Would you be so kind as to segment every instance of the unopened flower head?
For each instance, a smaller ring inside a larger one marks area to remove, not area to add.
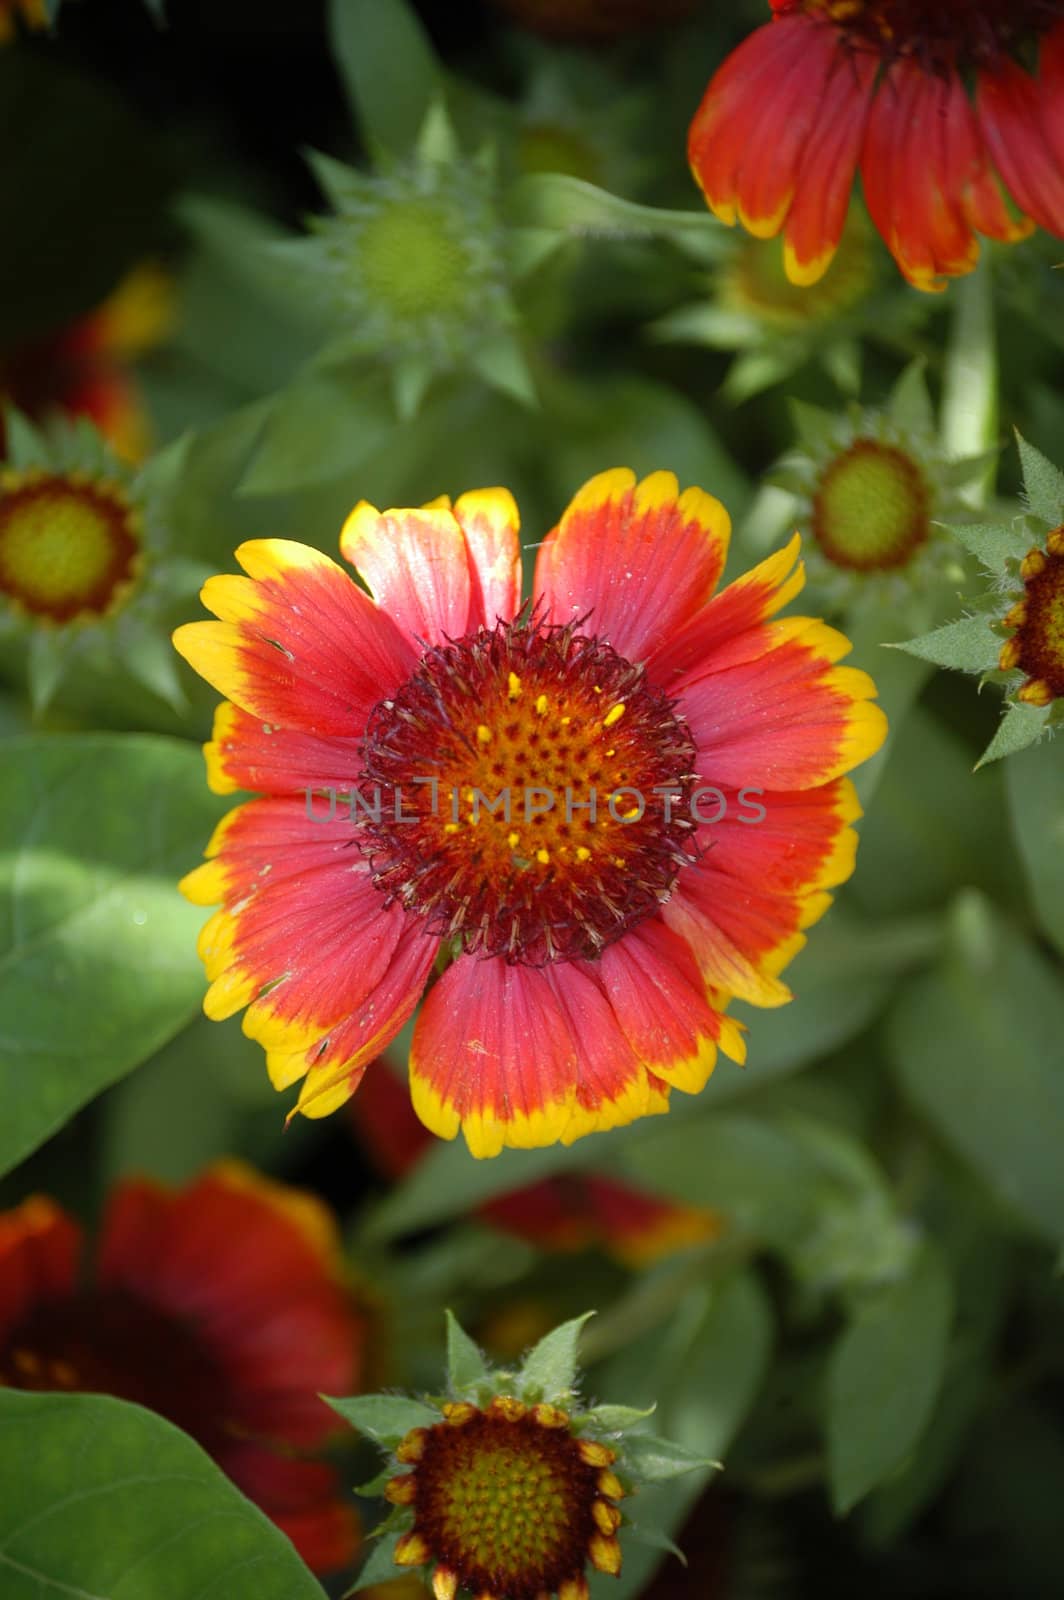
[[[920,596],[947,578],[955,581],[964,575],[957,546],[940,522],[958,508],[957,486],[978,472],[981,461],[947,462],[937,441],[930,403],[919,367],[912,367],[902,376],[884,410],[875,411],[853,406],[846,416],[834,416],[804,405],[794,407],[801,445],[786,458],[774,481],[800,496],[796,522],[811,533],[810,576],[836,604],[893,603]]]
[[[157,695],[177,706],[184,704],[180,683],[153,624],[167,599],[194,585],[199,569],[167,557],[164,493],[182,452],[179,444],[135,471],[119,459],[89,420],[56,421],[46,435],[10,409],[5,416],[8,458],[0,467],[0,641],[23,642],[32,698],[38,710],[47,704],[76,663],[118,663]]]
[[[623,1527],[629,1520],[623,1505],[649,1475],[642,1468],[653,1451],[653,1475],[658,1482],[713,1463],[647,1433],[646,1414],[622,1406],[581,1407],[575,1389],[575,1349],[583,1317],[552,1331],[529,1353],[519,1371],[491,1370],[453,1318],[449,1318],[449,1385],[447,1395],[421,1403],[383,1396],[334,1402],[342,1414],[389,1450],[390,1470],[365,1491],[379,1490],[394,1509],[377,1533],[388,1541],[373,1559],[373,1578],[379,1578],[387,1556],[400,1568],[421,1568],[436,1600],[454,1600],[459,1593],[487,1600],[587,1600],[589,1568],[615,1576],[621,1571]]]
[[[954,526],[950,532],[980,562],[986,575],[982,593],[975,595],[966,616],[901,646],[910,653],[933,663],[977,674],[981,679],[999,682],[1005,690],[1006,714],[982,761],[1013,753],[1064,725],[1064,474],[1021,437],[1019,444],[1027,513],[1004,523]]]

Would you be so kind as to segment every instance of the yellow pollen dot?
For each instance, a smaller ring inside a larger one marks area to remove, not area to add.
[[[603,720],[603,726],[607,727],[611,726],[620,721],[624,714],[625,710],[625,702],[619,702],[612,707]]]
[[[453,822],[444,823],[444,832],[451,834],[456,833],[460,831],[460,824]]]
[[[538,715],[545,715],[548,709],[548,697],[544,694],[540,694],[535,701],[535,710]]]
[[[626,864],[624,857],[616,856],[611,858],[612,864],[622,869]]]
[[[550,860],[550,855],[548,850],[540,848],[536,853],[536,858],[539,863],[543,865],[549,864]]]
[[[517,674],[511,671],[508,675],[508,699],[515,700],[519,698],[522,692],[522,687],[521,680]]]
[[[591,852],[587,847],[579,846],[576,851],[577,860],[586,861],[591,858]]]
[[[610,747],[605,750],[605,754],[608,759],[616,755],[616,747]]]
[[[516,832],[511,832],[507,837],[507,843],[511,849],[516,849],[520,842],[520,835]]]
[[[490,728],[484,724],[479,724],[476,730],[477,741],[485,745],[491,742],[492,738],[492,732]]]
[[[567,715],[560,718],[560,724],[563,726],[568,726],[572,720],[571,716]]]

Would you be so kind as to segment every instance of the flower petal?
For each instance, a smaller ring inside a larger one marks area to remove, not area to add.
[[[185,624],[173,634],[175,647],[206,680],[247,712],[274,726],[302,729],[320,735],[358,736],[374,704],[409,676],[417,660],[396,629],[338,565],[316,550],[284,540],[261,540],[243,544],[235,554],[250,577],[224,576],[209,579],[202,590],[202,601],[221,621]]]
[[[62,1297],[75,1288],[83,1236],[78,1224],[50,1199],[37,1195],[29,1198],[13,1209],[0,1214],[0,1345],[6,1334],[41,1302]]]
[[[1043,107],[1047,102],[1047,85],[1038,81],[1012,61],[1005,58],[994,72],[984,70],[978,77],[977,112],[980,126],[995,164],[1020,208],[1044,230],[1064,237],[1064,160],[1047,135]],[[1048,126],[1055,134],[1059,128],[1060,112],[1049,110]],[[1049,45],[1049,63],[1052,78],[1055,46]]]
[[[726,60],[712,79],[690,127],[687,153],[693,173],[714,213],[729,225],[739,217],[747,229],[761,237],[771,237],[783,226],[795,190],[806,143],[818,117],[823,91],[838,51],[836,30],[804,16],[783,17],[754,31]]]
[[[850,646],[839,633],[814,620],[794,618],[764,626],[761,653],[731,665],[726,646],[677,685],[678,703],[698,750],[698,769],[705,782],[738,789],[754,786],[774,790],[807,789],[842,775],[877,751],[887,732],[884,712],[871,702],[877,690],[866,672],[832,664]]]
[[[541,548],[536,567],[534,593],[546,601],[549,619],[563,624],[590,614],[586,630],[608,641],[617,652],[633,661],[642,661],[709,598],[724,568],[731,523],[721,503],[694,487],[680,494],[673,474],[659,471],[638,484],[631,470],[617,469],[596,476],[583,486]]]
[[[349,515],[341,533],[340,546],[345,559],[358,570],[377,602],[412,646],[418,648],[462,637],[469,629],[473,586],[469,548],[453,510],[441,505],[419,509],[396,509],[383,512],[363,501]]]
[[[506,1145],[524,1148],[557,1142],[575,1099],[578,1063],[566,1023],[542,969],[507,964],[502,958],[477,959],[460,955],[429,992],[415,1027],[410,1060],[411,1097],[418,1116],[438,1136],[452,1140],[461,1128],[473,1156],[494,1156]]]
[[[792,202],[787,217],[783,257],[786,276],[796,285],[807,286],[817,282],[829,268],[838,246],[846,219],[863,136],[872,101],[877,62],[871,54],[836,52],[816,113],[816,119],[803,148]]]
[[[624,1033],[638,1056],[663,1082],[690,1094],[703,1089],[716,1064],[718,1040],[726,1050],[734,1045],[734,1028],[709,1003],[704,984],[691,951],[684,941],[659,919],[642,923],[604,951],[599,964],[602,985]]]
[[[516,615],[521,603],[522,568],[518,535],[520,523],[518,507],[507,489],[496,488],[468,492],[460,497],[454,507],[454,514],[466,540],[473,578],[469,627],[482,623],[491,628],[498,620],[509,621]]]
[[[273,726],[224,700],[215,712],[211,741],[204,746],[208,785],[214,793],[225,794],[246,790],[279,795],[329,789],[345,792],[355,787],[363,764],[361,736],[330,735],[323,737],[312,733]]]
[[[790,793],[763,793],[756,803],[737,804],[731,795],[722,820],[699,831],[704,853],[699,861],[683,870],[663,914],[664,921],[690,944],[706,983],[757,1006],[785,1004],[791,993],[776,976],[804,944],[802,930],[831,903],[822,891],[844,881],[854,869],[857,835],[849,825],[862,814],[852,784],[844,779],[815,789]],[[754,804],[765,813],[756,818]]]
[[[755,653],[761,646],[751,631],[763,624],[801,591],[805,581],[803,564],[796,565],[801,543],[796,533],[785,548],[764,560],[716,595],[681,628],[655,651],[650,664],[651,674],[656,682],[672,692],[679,677],[693,670],[722,651],[725,645],[739,638],[751,636],[756,640],[749,653]]]

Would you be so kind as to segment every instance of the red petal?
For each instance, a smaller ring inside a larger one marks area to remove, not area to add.
[[[551,620],[560,624],[588,615],[587,631],[607,640],[621,655],[641,662],[709,598],[721,574],[727,550],[731,522],[719,502],[695,488],[680,494],[675,476],[661,471],[637,484],[633,472],[618,468],[595,477],[582,487],[539,552],[533,592],[546,601]]]
[[[784,258],[787,277],[798,285],[811,285],[826,273],[839,243],[845,223],[864,132],[872,100],[877,61],[872,54],[836,50],[831,72],[816,109],[816,119],[803,149],[793,199],[787,219]]]
[[[1048,129],[1042,119],[1047,88],[1013,62],[1006,59],[995,73],[984,71],[979,75],[977,105],[980,126],[996,166],[1021,209],[1045,230],[1064,237],[1064,162],[1055,157],[1049,130],[1059,129],[1060,112],[1051,110]],[[1050,67],[1052,80],[1055,56],[1050,48]]]
[[[51,1200],[43,1196],[33,1196],[11,1210],[0,1214],[0,1342],[41,1301],[59,1298],[72,1293],[75,1287],[83,1236],[78,1224]]]
[[[415,649],[462,637],[468,630],[473,589],[469,549],[452,509],[442,506],[382,512],[362,501],[347,518],[340,539],[342,555],[358,570],[380,606]]]
[[[225,576],[209,579],[202,592],[203,603],[222,621],[186,624],[174,633],[175,646],[207,681],[243,709],[273,726],[295,728],[320,735],[359,736],[374,705],[409,676],[417,657],[392,624],[337,564],[314,549],[282,540],[261,540],[242,545],[236,555],[250,577]]]
[[[243,790],[271,794],[299,794],[322,789],[349,790],[355,786],[363,766],[361,736],[322,736],[269,725],[225,700],[216,709],[211,741],[204,746],[208,784],[214,793],[225,794]]]
[[[468,492],[460,497],[453,510],[467,544],[473,582],[469,628],[482,623],[491,628],[497,620],[509,621],[520,608],[522,575],[518,509],[508,490],[488,489]]]

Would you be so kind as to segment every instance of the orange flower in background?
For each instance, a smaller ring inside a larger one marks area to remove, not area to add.
[[[82,1236],[78,1224],[51,1201],[39,1196],[0,1216],[0,1384],[23,1389],[102,1392],[149,1407],[190,1434],[291,1539],[305,1560],[317,1571],[331,1571],[350,1562],[358,1544],[357,1522],[333,1467],[305,1456],[334,1432],[335,1420],[318,1393],[350,1393],[358,1387],[362,1330],[341,1278],[338,1235],[331,1214],[312,1196],[269,1182],[238,1163],[224,1163],[176,1194],[148,1180],[125,1180],[111,1194],[90,1273],[81,1275]]]
[[[1022,238],[1036,226],[1064,237],[1064,0],[771,0],[775,18],[746,39],[714,75],[689,131],[691,167],[714,214],[730,225],[737,220],[759,238],[784,233],[784,263],[790,281],[807,286],[823,276],[839,243],[858,166],[870,215],[910,284],[929,291],[974,268],[979,252],[978,233],[1006,243]]]
[[[236,552],[247,575],[210,578],[202,597],[220,621],[189,624],[174,635],[180,653],[226,696],[206,756],[214,790],[263,794],[228,814],[183,890],[196,904],[221,905],[200,936],[212,1018],[246,1009],[244,1031],[264,1044],[276,1088],[303,1082],[296,1110],[317,1117],[338,1109],[411,1014],[440,962],[415,1028],[410,1066],[413,1106],[428,1128],[447,1139],[462,1131],[474,1155],[565,1141],[667,1110],[670,1089],[698,1093],[722,1051],[743,1059],[742,1028],[725,1014],[732,997],[774,1007],[791,998],[778,976],[853,867],[859,806],[845,773],[880,747],[886,728],[867,674],[835,664],[851,647],[841,634],[810,618],[772,619],[803,585],[797,539],[717,595],[731,525],[719,502],[662,471],[640,482],[618,469],[587,482],[538,551],[532,605],[521,606],[517,507],[504,489],[383,513],[363,502],[347,520],[340,546],[371,594],[321,552],[284,540],[251,541]]]
[[[130,272],[102,305],[82,319],[0,352],[0,402],[7,400],[38,423],[55,414],[88,417],[121,457],[134,463],[143,459],[151,447],[151,428],[145,404],[130,364],[165,337],[174,318],[173,291],[169,280],[159,267],[146,263]],[[0,458],[4,447],[3,417],[0,413]]]
[[[7,44],[16,36],[17,22],[30,29],[44,29],[48,22],[44,0],[0,0],[0,45]]]
[[[685,1247],[719,1237],[723,1219],[711,1211],[664,1200],[637,1187],[590,1172],[576,1172],[526,1185],[479,1205],[477,1215],[496,1228],[547,1252],[574,1252],[597,1247],[625,1266],[639,1267]],[[394,1072],[383,1061],[367,1074],[351,1104],[351,1116],[370,1158],[387,1177],[398,1178],[415,1166],[433,1139],[414,1114],[410,1100]]]

